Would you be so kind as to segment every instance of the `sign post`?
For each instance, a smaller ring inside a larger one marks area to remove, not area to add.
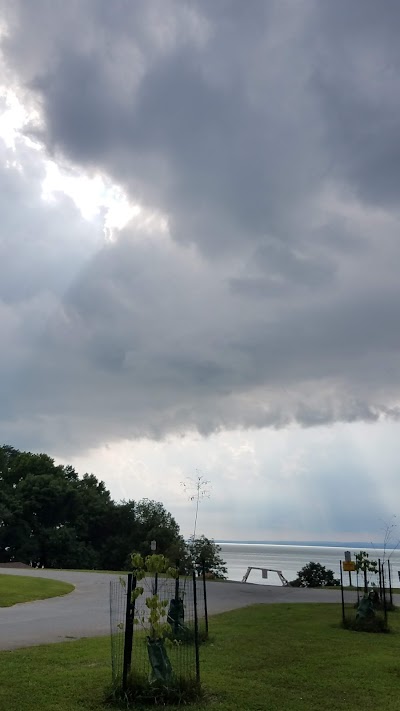
[[[351,574],[352,571],[355,571],[355,564],[351,559],[351,552],[349,551],[345,551],[344,553],[345,559],[343,563],[343,571],[347,571],[349,574],[349,583],[350,587],[352,587],[352,583]]]

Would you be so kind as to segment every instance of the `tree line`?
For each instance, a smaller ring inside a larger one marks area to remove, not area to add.
[[[92,474],[85,474],[81,479],[70,465],[56,465],[53,459],[47,455],[20,451],[9,445],[5,445],[0,448],[0,563],[19,562],[47,568],[69,568],[115,570],[125,570],[129,564],[131,552],[135,551],[145,556],[151,554],[151,540],[157,540],[157,553],[162,553],[173,562],[180,559],[182,571],[198,563],[201,556],[206,555],[206,568],[218,577],[225,577],[226,570],[215,542],[203,536],[195,541],[185,542],[175,519],[160,502],[148,499],[115,502],[103,483]]]

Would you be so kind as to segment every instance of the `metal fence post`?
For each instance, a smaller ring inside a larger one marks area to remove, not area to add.
[[[129,572],[128,577],[126,600],[125,629],[124,644],[123,668],[122,687],[123,691],[126,693],[128,676],[130,670],[132,654],[133,632],[134,605],[132,602],[133,578],[133,574]],[[136,588],[136,577],[135,580],[134,578]]]
[[[208,621],[208,612],[207,597],[206,578],[205,565],[205,561],[206,560],[202,559],[202,571],[203,587],[204,605],[205,625],[206,635],[206,639],[208,639],[209,628]]]
[[[176,562],[177,577],[175,579],[175,597],[176,605],[178,605],[179,597],[180,573],[179,575],[180,566],[180,562],[178,559]]]
[[[196,572],[193,570],[192,574],[193,586],[194,617],[194,626],[195,648],[195,653],[196,675],[196,679],[199,684],[200,682],[200,671],[199,648],[198,620],[197,600],[196,577]]]
[[[383,595],[384,618],[385,622],[385,626],[387,626],[387,609],[386,594],[385,577],[384,570],[384,566],[382,563],[381,575],[382,575]]]
[[[341,593],[341,597],[342,615],[342,619],[343,625],[345,622],[345,609],[344,598],[343,579],[342,562],[340,559],[340,573]]]
[[[393,595],[392,590],[391,575],[391,571],[390,560],[387,561],[388,565],[388,573],[389,589],[390,601],[390,605],[393,606]]]

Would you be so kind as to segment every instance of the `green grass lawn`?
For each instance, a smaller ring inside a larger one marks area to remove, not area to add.
[[[64,595],[71,592],[75,587],[71,584],[46,578],[0,574],[0,607],[8,607],[18,603],[22,603],[36,600],[40,600],[52,597]]]
[[[201,647],[201,664],[202,680],[207,692],[205,703],[191,706],[194,711],[282,711],[360,711],[400,711],[400,614],[390,614],[390,624],[395,632],[384,635],[350,632],[340,628],[340,607],[335,605],[279,604],[253,607],[217,616],[210,620],[214,641]],[[0,653],[0,708],[10,711],[104,711],[104,690],[110,681],[110,643],[108,637],[83,640]]]

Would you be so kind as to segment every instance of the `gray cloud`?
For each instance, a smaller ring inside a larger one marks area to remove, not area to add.
[[[51,150],[67,152],[75,161],[88,166],[97,165],[110,172],[149,204],[156,204],[169,214],[174,227],[174,238],[194,242],[210,252],[242,242],[244,237],[262,240],[266,231],[277,231],[286,238],[291,232],[293,218],[305,192],[317,184],[327,167],[324,151],[316,150],[322,128],[312,93],[306,90],[313,67],[306,54],[299,56],[304,38],[291,25],[286,29],[277,4],[272,3],[267,14],[264,3],[257,3],[245,22],[239,2],[210,12],[210,4],[180,4],[198,19],[190,38],[187,16],[172,6],[177,28],[168,42],[159,40],[169,31],[169,18],[163,10],[153,22],[153,42],[148,39],[149,7],[159,8],[159,3],[137,3],[132,11],[119,2],[111,28],[104,25],[104,2],[75,5],[76,17],[93,31],[85,42],[80,33],[63,40],[71,10],[44,1],[41,14],[20,3],[20,27],[5,45],[6,53],[27,85],[37,91],[44,110],[45,128],[41,136]],[[25,46],[24,29],[28,24],[37,24],[42,14],[51,30],[50,38],[41,37],[41,46]],[[132,27],[130,58],[109,49],[125,36],[125,22]],[[21,53],[30,53],[21,67]],[[53,61],[47,61],[46,44]],[[281,34],[276,47],[274,32]],[[129,71],[122,61],[129,59]],[[39,64],[37,52],[43,57]]]
[[[159,437],[192,429],[205,433],[236,427],[282,426],[295,420],[305,425],[398,415],[400,380],[397,209],[398,93],[395,89],[399,60],[396,35],[390,30],[397,8],[389,2],[376,20],[374,3],[335,4],[254,2],[250,13],[241,2],[113,2],[102,0],[67,3],[39,0],[33,5],[27,2],[4,3],[9,30],[2,47],[10,78],[41,108],[42,123],[25,129],[39,138],[51,156],[69,160],[83,170],[99,170],[125,187],[132,199],[167,215],[170,232],[144,232],[132,222],[115,242],[96,251],[82,249],[88,230],[65,199],[51,209],[40,202],[39,188],[33,188],[29,209],[20,210],[21,177],[10,186],[1,246],[9,267],[3,283],[2,306],[17,309],[20,300],[41,311],[38,294],[51,294],[52,313],[21,359],[3,406],[3,419],[14,413],[10,430],[69,449],[120,437]],[[19,259],[9,245],[33,219],[26,250]],[[30,174],[24,186],[39,185],[40,177]]]

